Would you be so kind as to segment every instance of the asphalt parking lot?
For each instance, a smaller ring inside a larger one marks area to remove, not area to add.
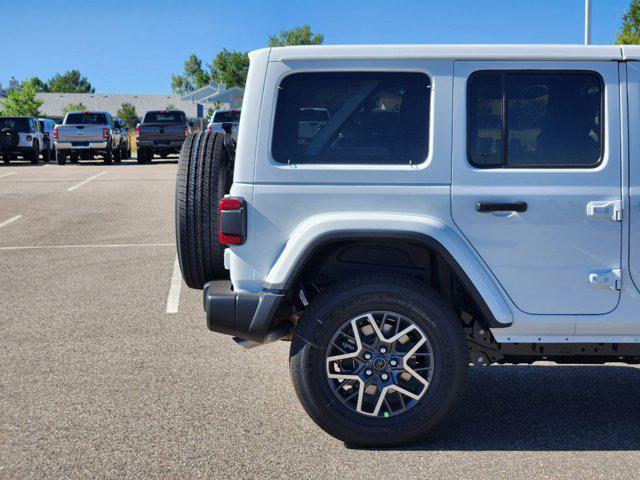
[[[572,478],[638,478],[640,467],[640,368],[628,366],[495,366],[471,369],[465,395],[453,414],[430,439],[410,448],[383,451],[351,449],[320,431],[304,413],[294,394],[288,374],[288,344],[281,343],[244,351],[228,337],[210,333],[205,326],[200,292],[187,289],[175,276],[173,202],[176,161],[157,161],[147,166],[128,161],[118,165],[104,165],[99,161],[68,166],[16,164],[0,165],[0,478],[113,478],[117,477],[210,478]]]

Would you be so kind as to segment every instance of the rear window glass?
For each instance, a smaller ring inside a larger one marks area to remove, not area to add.
[[[76,124],[94,124],[105,125],[108,123],[106,114],[102,113],[72,113],[68,114],[65,123],[73,125]]]
[[[143,123],[186,123],[186,115],[182,112],[147,112],[144,118]]]
[[[222,111],[220,112],[216,112],[214,113],[212,122],[219,123],[234,122],[238,122],[240,118],[240,111]]]
[[[476,73],[468,81],[468,153],[470,162],[475,166],[487,168],[504,167],[588,167],[597,165],[601,159],[602,149],[603,121],[602,117],[603,97],[602,79],[596,74],[589,72],[503,72],[493,72],[486,71]]]
[[[425,161],[428,153],[430,82],[429,77],[423,73],[387,72],[322,72],[293,74],[285,78],[281,83],[277,100],[272,151],[274,160],[281,163],[377,164],[417,164]]]
[[[14,129],[19,132],[30,132],[30,123],[28,118],[0,118],[0,129],[9,128]]]

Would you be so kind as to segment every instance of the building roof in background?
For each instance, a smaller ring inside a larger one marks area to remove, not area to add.
[[[198,117],[198,103],[183,100],[180,95],[125,94],[71,93],[38,93],[37,97],[45,102],[39,109],[43,117],[59,117],[63,115],[63,109],[71,104],[83,104],[88,110],[107,111],[115,116],[123,103],[130,103],[134,105],[138,116],[142,117],[146,111],[164,109],[170,105],[185,112],[188,118]]]
[[[244,91],[242,88],[235,86],[234,87],[227,89],[222,90],[200,100],[200,103],[207,104],[214,104],[218,102],[222,104],[229,104],[231,108],[239,108],[241,107]]]
[[[219,103],[224,105],[228,105],[229,108],[239,108],[241,107],[244,89],[236,86],[229,88],[223,83],[212,82],[206,86],[182,96],[182,99],[186,101],[194,101],[203,104],[212,104]]]
[[[203,87],[192,92],[186,94],[181,97],[183,101],[192,101],[197,102],[205,98],[217,93],[222,88],[223,91],[226,88],[224,84],[219,84],[212,82],[204,87]]]

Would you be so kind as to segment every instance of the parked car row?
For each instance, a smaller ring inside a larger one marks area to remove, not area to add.
[[[128,129],[122,120],[104,111],[70,111],[65,116],[61,124],[55,124],[54,120],[31,117],[0,117],[0,157],[6,163],[19,157],[37,164],[41,157],[44,162],[55,161],[60,165],[102,157],[105,163],[120,162],[131,157],[131,143]],[[138,153],[137,158],[138,163],[150,162],[156,154],[165,159],[170,154],[178,154],[185,139],[191,132],[193,124],[181,110],[154,110],[146,112],[141,123],[137,125],[135,134]]]

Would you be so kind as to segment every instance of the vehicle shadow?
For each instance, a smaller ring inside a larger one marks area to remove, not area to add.
[[[598,366],[495,366],[470,368],[465,394],[450,417],[423,442],[399,449],[411,451],[456,450],[469,451],[503,450],[508,451],[624,451],[640,449],[640,369],[629,366],[610,365]]]
[[[114,167],[116,168],[138,166],[147,166],[172,164],[177,165],[178,163],[178,158],[172,159],[155,159],[150,162],[144,163],[138,163],[134,156],[134,158],[123,161],[119,163],[113,162],[109,164],[105,163],[102,159],[86,160],[81,160],[76,164],[66,163],[69,165],[96,167],[110,168]],[[63,168],[67,165],[59,167]]]
[[[42,167],[48,164],[43,162],[42,161],[37,164],[32,164],[28,161],[22,162],[18,160],[13,161],[13,160],[9,163],[5,163],[0,160],[0,168],[15,168],[38,167]]]

